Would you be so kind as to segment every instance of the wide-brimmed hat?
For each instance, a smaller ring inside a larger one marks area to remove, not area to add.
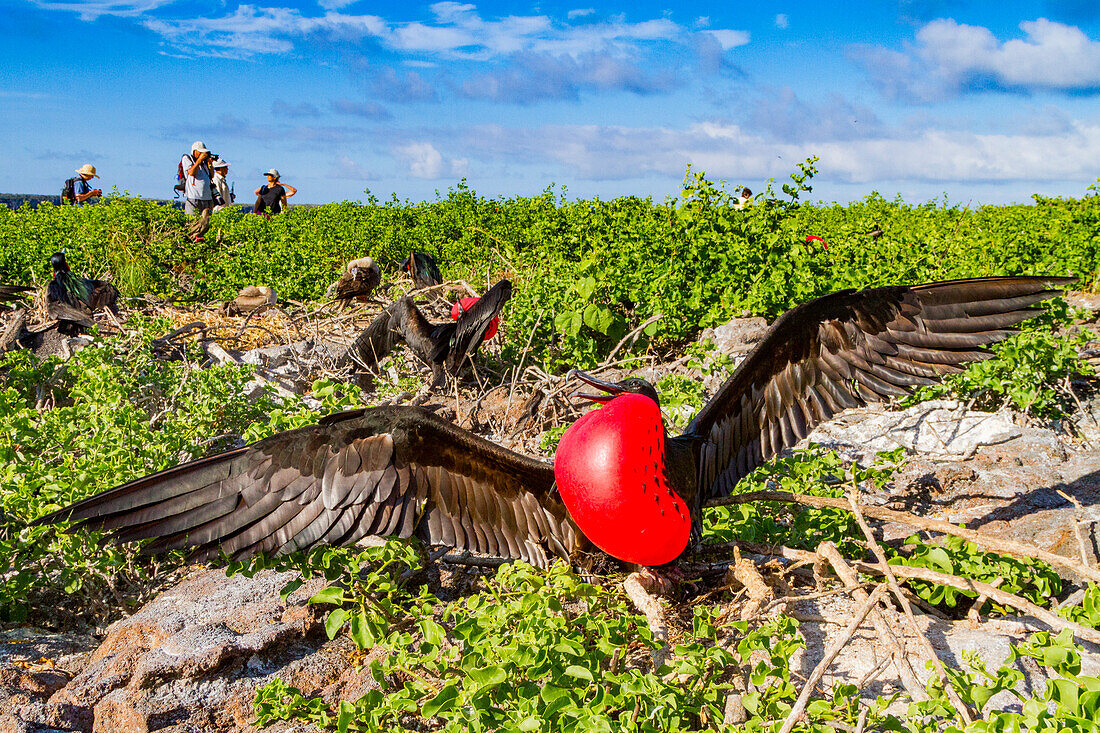
[[[80,168],[75,170],[75,172],[82,175],[89,174],[93,177],[97,178],[99,177],[96,173],[96,167],[90,164],[85,164]]]
[[[214,169],[225,168],[229,168],[230,166],[229,162],[224,160],[220,158],[218,158],[213,161],[212,166]]]
[[[192,151],[203,152],[209,153],[209,150],[202,141],[196,141],[192,144],[191,149]]]
[[[280,175],[277,169],[272,168],[263,175],[272,175],[275,179],[279,179]]]

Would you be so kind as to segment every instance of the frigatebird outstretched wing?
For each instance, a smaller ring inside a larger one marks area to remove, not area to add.
[[[457,374],[465,358],[473,356],[484,341],[491,323],[499,314],[504,305],[512,296],[513,286],[509,280],[503,278],[491,288],[471,307],[463,312],[454,324],[441,324],[435,352],[431,355],[434,362],[444,362],[448,373]]]
[[[908,394],[910,388],[934,383],[943,375],[961,371],[961,364],[993,356],[983,347],[1011,335],[1013,326],[1037,314],[1033,305],[1060,294],[1056,288],[1075,282],[1074,278],[1046,277],[991,277],[919,285],[836,292],[798,306],[779,317],[759,344],[690,424],[684,435],[701,440],[697,461],[697,478],[701,501],[728,495],[738,480],[780,451],[795,444],[821,422],[844,409]]]
[[[211,559],[223,552],[234,558],[307,549],[320,545],[349,545],[369,535],[423,538],[429,544],[450,546],[546,566],[553,556],[567,557],[586,543],[552,489],[554,474],[552,465],[508,451],[417,407],[383,407],[331,415],[319,424],[278,434],[246,447],[172,468],[116,487],[40,519],[39,524],[78,519],[77,527],[111,531],[116,542],[154,539],[143,548],[149,554],[192,548],[196,559]]]

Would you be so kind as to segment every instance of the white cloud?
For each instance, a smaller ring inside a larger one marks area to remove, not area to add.
[[[319,34],[337,35],[351,37],[381,36],[389,30],[383,18],[370,15],[348,15],[332,12],[316,17],[306,17],[296,10],[281,8],[261,8],[251,5],[239,5],[232,15],[219,18],[161,19],[143,19],[143,25],[181,48],[200,48],[209,54],[231,57],[246,57],[259,54],[290,52],[293,48],[293,39]]]
[[[350,157],[345,155],[340,155],[335,160],[329,172],[328,177],[334,179],[340,179],[366,181],[377,178],[367,168]]]
[[[42,9],[74,12],[78,13],[83,20],[94,20],[103,15],[126,17],[134,17],[175,3],[180,0],[134,0],[113,2],[109,0],[76,2],[56,2],[45,0],[31,0]]]
[[[468,174],[469,162],[468,158],[458,158],[448,159],[430,142],[414,142],[403,146],[399,146],[395,151],[396,156],[408,165],[408,174],[416,178],[433,180],[448,177],[458,178]]]
[[[875,47],[855,47],[853,52],[867,67],[873,81],[888,94],[930,100],[967,91],[997,88],[1030,91],[1046,90],[1095,92],[1100,90],[1100,41],[1091,40],[1080,28],[1041,18],[1019,23],[1025,37],[1001,42],[988,28],[958,23],[950,18],[930,21],[918,31],[914,41],[901,52]]]
[[[905,135],[896,130],[893,137],[850,140],[820,140],[795,143],[773,143],[737,125],[713,121],[696,123],[685,128],[634,128],[590,125],[513,129],[486,125],[469,131],[462,141],[470,155],[504,160],[549,161],[565,166],[571,175],[590,180],[617,180],[682,175],[687,163],[711,177],[741,182],[772,177],[785,179],[797,161],[819,154],[821,177],[855,184],[888,181],[949,182],[994,182],[1093,181],[1100,166],[1100,124],[1076,121],[1069,129],[1053,134],[982,134],[956,130],[927,129]]]
[[[423,63],[431,58],[485,61],[501,59],[522,52],[577,56],[593,53],[614,54],[625,57],[639,53],[642,44],[658,42],[686,45],[695,33],[665,17],[629,22],[619,15],[595,23],[588,18],[594,9],[569,10],[564,21],[545,15],[509,15],[491,19],[483,18],[475,5],[448,1],[429,5],[429,19],[397,22],[375,15],[360,15],[341,12],[352,0],[317,0],[325,12],[314,17],[294,8],[241,4],[227,15],[203,17],[151,17],[144,12],[165,7],[180,0],[131,0],[127,2],[100,1],[87,3],[35,0],[42,8],[78,12],[88,20],[104,15],[132,17],[179,49],[235,58],[290,52],[300,40],[320,35],[348,40],[371,38],[384,46],[412,57],[406,63]],[[725,50],[748,42],[749,36],[745,30],[709,29]]]
[[[780,13],[775,16],[775,26],[779,29],[787,29],[789,26],[789,18],[787,14]]]
[[[727,50],[736,47],[748,44],[751,39],[749,31],[733,30],[709,30],[707,32],[718,40],[723,50]]]

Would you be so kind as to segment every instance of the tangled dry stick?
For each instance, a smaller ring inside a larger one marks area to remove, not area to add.
[[[865,506],[860,508],[864,514],[882,520],[900,523],[926,530],[957,536],[992,550],[1017,557],[1042,560],[1054,566],[1069,570],[1084,578],[1100,582],[1100,570],[1087,566],[1082,563],[1021,542],[993,537],[987,534],[957,526],[946,521],[923,517],[881,507]],[[767,501],[800,504],[817,508],[831,507],[851,511],[851,506],[846,499],[771,491],[754,491],[708,502],[707,506],[717,506]]]

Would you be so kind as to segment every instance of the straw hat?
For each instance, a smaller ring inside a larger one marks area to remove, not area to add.
[[[99,177],[96,173],[96,169],[94,165],[89,164],[85,164],[80,168],[75,170],[75,172],[82,175],[89,174],[95,178]]]

